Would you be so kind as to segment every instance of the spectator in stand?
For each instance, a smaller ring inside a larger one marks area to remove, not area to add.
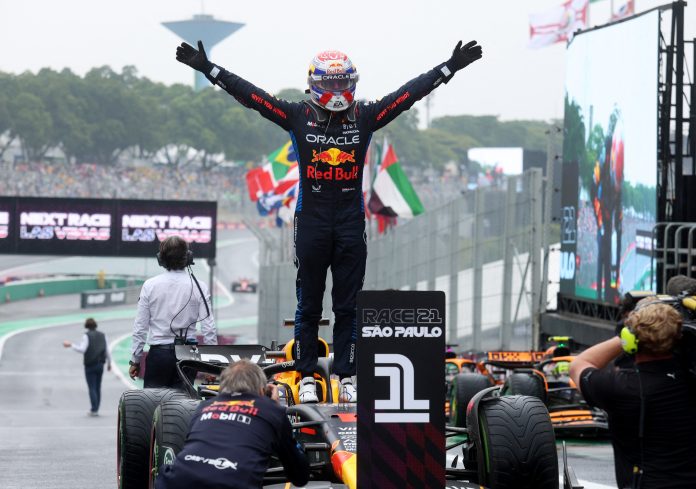
[[[101,386],[104,367],[105,362],[109,371],[111,370],[111,362],[106,335],[97,330],[97,322],[92,318],[87,318],[84,325],[87,330],[78,344],[74,344],[67,340],[62,343],[65,348],[70,348],[79,353],[83,354],[83,360],[86,380],[88,386],[91,408],[88,414],[91,416],[98,416],[101,397]]]

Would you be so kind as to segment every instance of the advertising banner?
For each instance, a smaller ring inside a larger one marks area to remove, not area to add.
[[[125,289],[117,289],[115,290],[102,290],[86,291],[81,293],[81,308],[85,309],[90,308],[107,307],[128,304],[128,295]]]
[[[112,201],[96,199],[20,198],[16,198],[14,217],[12,216],[16,239],[14,252],[20,254],[66,254],[67,250],[73,255],[112,255],[116,245],[116,237],[114,233],[114,206]]]
[[[656,219],[658,71],[659,11],[652,11],[626,21],[576,34],[567,50],[566,87],[563,156],[563,178],[561,248],[561,293],[567,296],[617,305],[623,293],[629,290],[648,290],[652,285],[651,242],[650,236]]]
[[[188,242],[196,258],[215,258],[217,202],[209,202],[52,198],[3,197],[0,201],[0,253],[58,255],[148,257],[156,255],[159,242],[172,235],[179,235]]]
[[[358,399],[357,414],[358,426],[357,441],[361,451],[358,463],[358,486],[362,489],[394,487],[427,488],[445,487],[445,433],[443,372],[445,348],[445,293],[432,291],[361,291],[357,299],[357,372],[360,395]]]
[[[0,197],[0,253],[10,253],[15,246],[15,236],[10,233],[12,223],[10,218],[14,216],[14,199],[5,197]]]
[[[178,235],[188,242],[196,257],[215,257],[216,221],[216,203],[212,202],[155,201],[119,200],[118,205],[119,247],[121,256],[152,256],[157,244],[172,235]]]

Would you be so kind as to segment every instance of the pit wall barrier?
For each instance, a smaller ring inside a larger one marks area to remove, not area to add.
[[[41,297],[79,293],[98,289],[98,281],[97,277],[75,277],[57,276],[57,277],[18,281],[0,285],[0,303],[32,299]],[[141,285],[145,280],[125,277],[105,277],[105,288],[99,290],[103,292],[107,290],[121,288],[129,286]]]
[[[409,220],[404,219],[384,234],[369,233],[366,273],[362,290],[414,290],[443,291],[446,295],[446,338],[449,343],[457,344],[460,350],[521,349],[533,348],[540,312],[547,302],[547,281],[543,268],[545,257],[543,250],[545,224],[543,210],[545,190],[541,169],[531,169],[520,175],[506,177],[501,185],[485,187],[463,192],[456,198]],[[260,241],[259,297],[258,308],[259,340],[261,344],[292,339],[293,328],[282,328],[283,319],[294,315],[297,306],[292,226],[275,231],[250,228]],[[323,304],[323,316],[333,320],[331,300],[332,277],[328,273]],[[332,342],[331,328],[323,328],[319,335]],[[550,256],[546,268],[552,269]]]

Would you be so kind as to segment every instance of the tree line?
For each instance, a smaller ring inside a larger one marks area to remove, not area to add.
[[[135,67],[124,67],[119,73],[106,66],[93,69],[81,77],[66,69],[59,72],[49,69],[15,75],[0,72],[0,135],[5,134],[4,144],[0,144],[0,159],[13,141],[19,141],[28,160],[41,161],[50,148],[60,148],[70,161],[104,164],[114,164],[127,149],[142,159],[149,159],[166,146],[167,163],[178,166],[190,163],[193,157],[206,169],[214,165],[213,155],[223,154],[227,161],[257,161],[287,141],[288,136],[284,131],[243,106],[224,92],[211,87],[197,92],[185,84],[166,85],[138,76]],[[419,130],[417,112],[412,108],[382,131],[394,144],[400,160],[407,165],[440,167],[450,161],[466,165],[466,152],[470,147],[491,146],[519,146],[532,150],[546,151],[548,123],[540,121],[501,121],[495,116],[450,116],[433,119],[431,128]],[[275,95],[288,100],[301,100],[306,97],[300,89],[286,89]]]

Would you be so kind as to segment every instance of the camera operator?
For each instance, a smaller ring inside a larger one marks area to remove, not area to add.
[[[620,338],[614,337],[584,351],[571,363],[570,375],[589,404],[605,410],[608,415],[610,433],[614,452],[615,472],[618,487],[622,489],[683,489],[696,487],[696,417],[692,414],[696,403],[696,390],[689,374],[678,366],[673,351],[681,336],[682,317],[671,305],[643,299],[626,319]],[[634,356],[634,368],[619,368],[609,364],[624,351]]]
[[[196,323],[200,321],[205,344],[217,345],[217,333],[211,309],[210,296],[205,284],[200,284],[191,271],[190,267],[193,263],[193,254],[185,240],[178,236],[170,236],[160,243],[157,258],[159,265],[165,268],[166,272],[149,279],[143,284],[138,301],[137,315],[134,322],[132,340],[132,355],[129,372],[130,378],[135,378],[139,373],[143,349],[147,338],[150,347],[147,357],[144,375],[144,388],[166,387],[179,388],[183,387],[176,370],[175,344],[196,344]]]
[[[217,397],[201,402],[192,418],[190,430],[183,448],[172,465],[163,465],[155,483],[155,489],[213,489],[248,489],[261,487],[271,454],[277,455],[284,467],[286,476],[295,486],[303,486],[309,481],[309,467],[306,457],[292,436],[292,429],[284,408],[277,404],[278,396],[275,386],[267,385],[266,377],[260,367],[247,360],[241,360],[226,368],[221,375],[220,393]]]

